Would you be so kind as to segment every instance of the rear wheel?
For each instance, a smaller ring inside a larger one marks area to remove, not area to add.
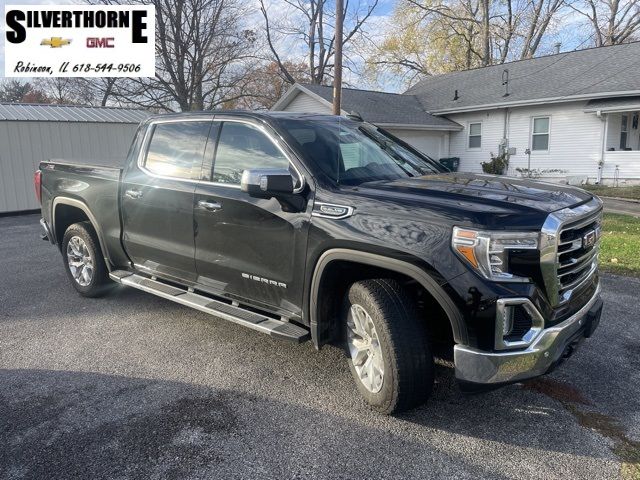
[[[62,253],[66,268],[67,274],[76,290],[82,295],[88,297],[95,297],[103,295],[111,284],[108,277],[108,273],[95,231],[89,222],[81,222],[69,226],[64,235],[62,245]]]
[[[404,411],[424,403],[431,393],[434,375],[434,364],[425,326],[417,317],[413,301],[397,281],[390,279],[374,279],[356,282],[350,288],[345,298],[343,312],[346,347],[350,369],[360,392],[368,403],[376,410],[388,414]]]

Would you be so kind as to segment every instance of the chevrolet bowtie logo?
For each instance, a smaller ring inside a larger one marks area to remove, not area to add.
[[[52,37],[49,39],[44,39],[42,40],[40,45],[50,46],[52,48],[59,48],[63,46],[67,45],[71,43],[71,39],[64,39],[60,37]]]

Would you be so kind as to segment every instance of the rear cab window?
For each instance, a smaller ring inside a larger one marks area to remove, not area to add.
[[[197,180],[200,176],[204,153],[212,121],[203,120],[201,121],[188,121],[162,122],[151,126],[152,130],[142,165],[145,170],[154,175],[182,179]]]

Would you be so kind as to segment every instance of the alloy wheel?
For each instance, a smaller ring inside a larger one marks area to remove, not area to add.
[[[79,236],[72,236],[67,245],[67,258],[69,269],[75,281],[81,286],[88,286],[92,280],[94,272],[94,265],[92,256],[84,240]]]
[[[363,386],[369,391],[373,393],[377,393],[382,389],[384,377],[384,364],[382,354],[382,350],[377,332],[375,326],[371,317],[365,309],[360,305],[354,303],[349,310],[347,321],[347,340],[349,352],[358,377]]]

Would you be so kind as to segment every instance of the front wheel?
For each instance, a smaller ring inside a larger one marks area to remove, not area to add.
[[[62,243],[62,252],[67,274],[76,290],[84,297],[97,297],[102,295],[107,291],[110,284],[108,273],[96,233],[89,222],[81,222],[69,226],[64,235]]]
[[[408,410],[425,402],[431,393],[434,376],[434,364],[425,325],[418,319],[413,301],[400,284],[393,279],[373,279],[356,282],[351,286],[345,298],[343,312],[346,347],[349,365],[359,391],[371,406],[382,413],[389,414]]]

